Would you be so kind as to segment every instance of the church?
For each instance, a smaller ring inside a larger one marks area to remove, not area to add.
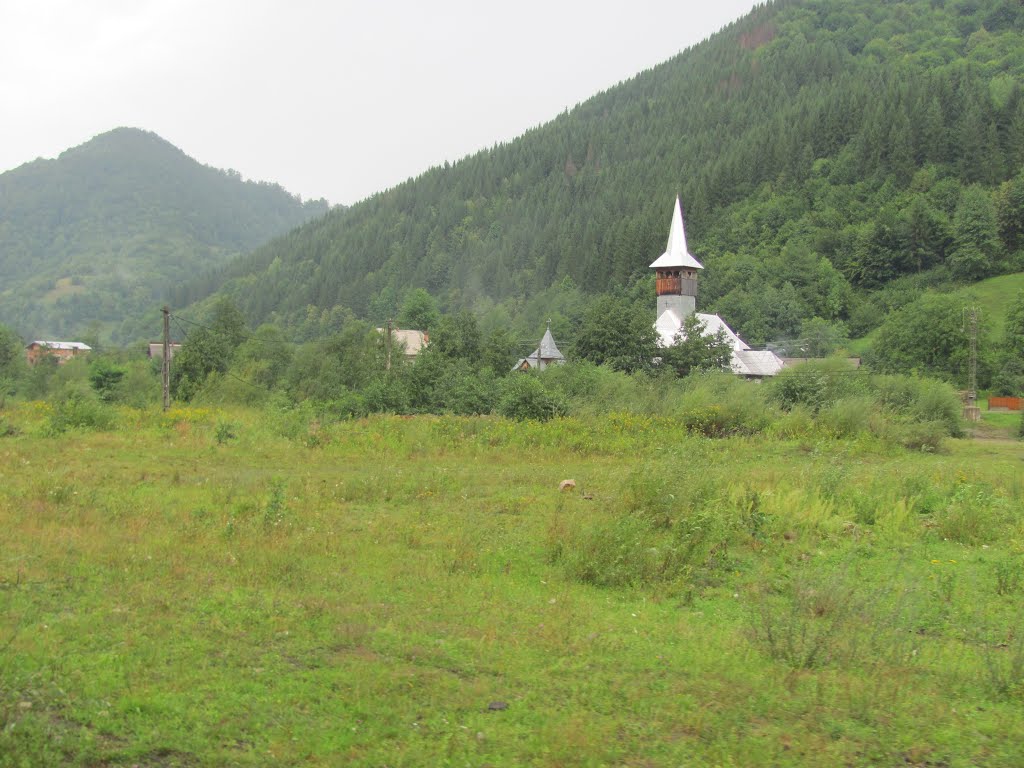
[[[776,375],[783,367],[783,361],[772,352],[752,350],[718,315],[697,313],[698,271],[704,267],[688,252],[680,203],[677,196],[666,251],[649,266],[656,271],[657,317],[655,325],[661,347],[672,347],[685,319],[693,313],[703,322],[703,335],[713,335],[722,330],[732,349],[730,365],[732,372],[741,376],[758,379]]]

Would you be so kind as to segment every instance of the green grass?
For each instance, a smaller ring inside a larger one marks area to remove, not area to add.
[[[119,430],[44,436],[47,406],[30,403],[4,415],[17,429],[0,441],[0,766],[420,765],[1018,765],[1024,763],[1024,546],[1022,444],[949,441],[936,453],[909,452],[866,435],[854,440],[735,438],[713,440],[687,434],[678,421],[626,415],[517,424],[493,418],[379,417],[332,425],[296,424],[289,414],[179,410],[166,416],[122,411]],[[558,492],[564,478],[577,480],[574,493]],[[217,438],[227,422],[233,438]]]

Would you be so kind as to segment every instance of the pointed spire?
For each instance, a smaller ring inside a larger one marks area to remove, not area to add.
[[[673,213],[671,227],[667,245],[666,252],[649,266],[652,268],[687,267],[699,269],[704,268],[688,251],[686,240],[680,200],[677,196]]]
[[[541,359],[557,359],[564,360],[564,357],[557,347],[550,331],[550,321],[548,321],[548,326],[544,335],[538,348],[538,352]]]
[[[680,198],[677,196],[673,213],[671,226],[666,251],[674,256],[680,256],[688,254],[682,215]]]

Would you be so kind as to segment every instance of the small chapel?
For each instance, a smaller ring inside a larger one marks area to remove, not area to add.
[[[771,351],[752,350],[717,314],[696,313],[698,290],[698,271],[704,267],[688,252],[680,201],[677,196],[675,203],[666,251],[649,266],[656,271],[657,316],[655,327],[659,337],[659,343],[663,348],[673,346],[686,318],[694,313],[703,324],[703,334],[709,336],[723,331],[732,348],[730,367],[734,374],[757,379],[776,375],[783,368],[783,361]]]
[[[514,371],[543,370],[553,365],[560,365],[565,363],[566,359],[557,346],[551,334],[549,320],[546,332],[542,338],[538,347],[531,355],[520,359],[512,369]]]

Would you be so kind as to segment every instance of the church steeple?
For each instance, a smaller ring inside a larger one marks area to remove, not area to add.
[[[656,271],[657,313],[659,318],[665,310],[672,310],[681,319],[696,311],[698,270],[703,269],[702,265],[688,252],[680,202],[677,196],[675,203],[666,251],[649,266]]]

